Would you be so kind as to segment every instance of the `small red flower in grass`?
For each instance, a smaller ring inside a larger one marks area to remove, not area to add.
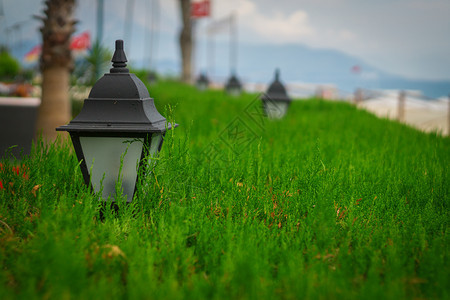
[[[13,172],[15,172],[18,176],[19,174],[19,169],[20,171],[19,167],[13,166],[12,168]]]
[[[12,167],[12,171],[18,175],[22,172],[22,177],[26,179],[29,179],[29,177],[27,173],[26,172],[27,169],[25,165],[22,165],[22,168],[18,167],[20,166],[14,166]]]
[[[0,179],[0,190],[4,189],[2,181]],[[0,171],[3,171],[3,165],[4,164],[0,163]]]
[[[22,177],[28,180],[29,178],[29,177],[26,171],[29,169],[24,165],[22,165],[22,167],[17,166],[13,166],[12,169],[12,170],[15,174],[19,176],[22,171]],[[3,183],[0,179],[0,190],[4,189]],[[0,163],[0,171],[4,171],[4,168],[2,163]]]

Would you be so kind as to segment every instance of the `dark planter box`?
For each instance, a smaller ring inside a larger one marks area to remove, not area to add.
[[[33,137],[34,137],[35,125],[37,117],[37,111],[40,104],[40,98],[24,98],[4,97],[0,97],[0,157],[3,157],[10,147],[16,146],[10,150],[15,157],[19,158],[21,153],[22,154],[26,155],[30,153]]]

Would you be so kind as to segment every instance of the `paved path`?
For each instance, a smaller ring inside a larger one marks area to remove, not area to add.
[[[405,109],[403,122],[425,132],[429,132],[436,131],[444,135],[449,135],[448,121],[449,103],[448,99],[443,99],[432,101],[428,101],[407,97],[405,100]],[[382,97],[371,99],[358,104],[359,107],[375,114],[380,117],[386,117],[390,119],[398,119],[398,99],[394,96],[385,96]]]

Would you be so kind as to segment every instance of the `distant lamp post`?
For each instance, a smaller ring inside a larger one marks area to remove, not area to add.
[[[154,105],[154,99],[150,98],[148,91],[143,83],[134,74],[130,74],[126,66],[127,59],[123,50],[123,40],[117,40],[115,52],[112,59],[113,68],[95,83],[80,113],[67,125],[59,126],[56,131],[69,131],[85,182],[96,193],[101,191],[103,200],[107,200],[110,196],[112,201],[116,201],[116,181],[121,180],[121,192],[126,197],[127,202],[131,202],[136,188],[137,177],[141,168],[145,169],[152,164],[151,160],[161,149],[166,129],[171,129],[171,124],[166,124],[166,120],[157,110]]]
[[[261,98],[263,104],[263,108],[266,115],[271,119],[280,119],[284,117],[292,100],[288,95],[284,86],[279,79],[279,70],[277,69],[275,73],[275,80],[272,82],[267,91]]]
[[[234,96],[238,96],[241,94],[242,90],[242,85],[241,83],[235,75],[233,74],[229,79],[225,86],[225,91],[230,95]]]
[[[201,73],[196,82],[196,86],[198,90],[203,91],[207,89],[209,85],[209,80],[207,76],[203,73]]]
[[[150,85],[156,84],[158,79],[156,72],[152,71],[149,71],[148,75],[147,73],[147,80]]]

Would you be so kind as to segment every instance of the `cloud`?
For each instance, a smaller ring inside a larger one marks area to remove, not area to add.
[[[313,28],[309,25],[308,14],[304,11],[300,10],[296,10],[290,14],[286,14],[281,12],[277,12],[271,15],[265,15],[256,9],[256,8],[252,2],[253,6],[247,5],[248,9],[242,11],[242,18],[244,23],[262,38],[275,42],[281,43],[290,42],[300,42],[304,37],[311,36],[314,32]],[[244,3],[250,1],[243,1]]]
[[[285,15],[281,13],[278,13],[271,17],[256,13],[249,18],[250,23],[249,24],[252,29],[262,37],[268,39],[273,42],[300,42],[302,38],[310,36],[314,34],[313,28],[309,25],[307,13],[301,10],[298,10],[289,15]]]
[[[255,0],[231,0],[216,2],[213,7],[213,19],[219,19],[225,17],[234,11],[238,14],[239,35],[240,39],[245,42],[270,43],[295,43],[308,44],[315,47],[348,48],[350,43],[358,41],[358,36],[355,32],[341,25],[335,24],[332,26],[322,26],[323,20],[320,20],[317,14],[310,14],[308,10],[295,3],[287,9],[286,5],[282,6],[273,2],[262,3]]]
[[[350,30],[344,29],[338,31],[338,37],[343,40],[347,41],[351,41],[355,39],[356,37],[356,35],[352,32]]]
[[[223,11],[236,12],[238,16],[239,27],[247,31],[246,37],[252,37],[253,40],[265,41],[269,41],[273,43],[293,43],[301,42],[303,38],[313,35],[314,31],[309,22],[309,17],[306,11],[298,9],[288,13],[279,11],[263,13],[257,6],[254,1],[245,0],[239,1],[230,1],[218,2],[216,11],[223,12]]]

